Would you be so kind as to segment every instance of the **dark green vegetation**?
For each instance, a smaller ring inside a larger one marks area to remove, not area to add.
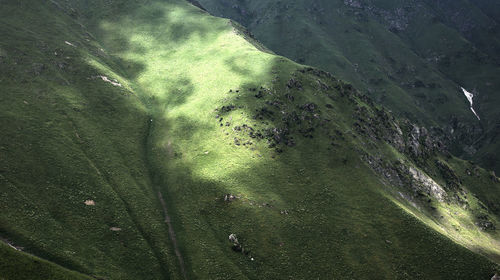
[[[491,278],[499,263],[498,223],[500,193],[484,191],[500,187],[497,178],[477,166],[450,156],[432,132],[398,119],[347,84],[328,73],[296,63],[271,53],[250,37],[244,29],[228,20],[216,18],[182,0],[156,1],[34,1],[3,1],[0,13],[0,159],[0,237],[45,261],[41,261],[1,245],[0,279],[31,279],[23,274],[34,270],[43,279],[75,279],[74,272],[100,279],[480,279]],[[231,233],[237,235],[238,247],[227,240]],[[170,224],[164,223],[168,209]]]
[[[63,268],[57,265],[27,254],[20,252],[16,252],[14,248],[10,248],[5,244],[0,242],[0,273],[1,271],[0,279],[29,279],[36,280],[57,279],[80,280],[86,280],[93,279],[80,274]]]
[[[442,128],[448,144],[455,154],[477,161],[482,165],[500,172],[499,136],[500,130],[500,83],[498,78],[500,74],[500,6],[496,0],[317,0],[280,1],[239,0],[200,0],[206,9],[215,15],[234,19],[244,25],[265,45],[274,51],[296,61],[325,69],[350,82],[399,115],[426,126],[438,126]],[[467,100],[462,93],[461,86],[474,94],[474,107],[482,120],[477,119],[471,111]]]

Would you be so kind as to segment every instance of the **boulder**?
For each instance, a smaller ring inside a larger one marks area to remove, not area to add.
[[[237,234],[231,233],[228,238],[230,242],[237,243],[239,243],[236,235]]]
[[[224,197],[224,201],[229,202],[231,202],[237,199],[238,197],[234,195],[230,194],[226,194]]]

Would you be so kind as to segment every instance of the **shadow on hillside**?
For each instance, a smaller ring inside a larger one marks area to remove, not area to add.
[[[150,103],[153,122],[147,137],[147,159],[154,186],[163,193],[191,278],[217,276],[279,279],[288,274],[300,278],[351,276],[373,275],[377,279],[408,271],[430,270],[440,271],[441,265],[431,261],[441,258],[437,253],[451,257],[457,255],[469,260],[474,258],[462,249],[430,235],[379,194],[377,180],[359,160],[352,144],[345,142],[334,148],[314,130],[293,131],[296,146],[285,146],[272,140],[286,135],[277,132],[284,128],[282,116],[286,110],[314,110],[316,105],[331,102],[320,90],[310,90],[320,84],[295,71],[303,68],[279,57],[268,60],[266,68],[256,71],[248,60],[264,59],[257,55],[238,61],[239,57],[227,58],[222,69],[212,70],[242,77],[238,83],[220,82],[229,88],[203,89],[204,76],[190,70],[207,70],[197,65],[196,52],[217,39],[216,33],[225,29],[215,29],[197,17],[204,12],[187,7],[176,0],[176,4],[155,2],[149,6],[138,6],[132,14],[116,16],[100,23],[99,32],[106,47],[126,64],[136,65],[128,76]],[[244,137],[235,132],[250,126],[269,136],[261,139]],[[235,232],[248,254],[233,252],[227,236]],[[220,102],[214,101],[210,90],[225,90],[233,93]],[[422,261],[418,255],[407,255],[418,250],[429,253],[430,259]],[[411,238],[421,238],[427,246],[422,249]],[[237,198],[230,202],[224,200],[225,195],[233,195]],[[218,104],[212,108],[202,107],[208,104]],[[407,267],[399,271],[395,264]],[[304,78],[309,83],[298,86]],[[186,60],[175,60],[182,55]],[[257,97],[263,91],[266,97]],[[300,90],[302,86],[311,91]]]

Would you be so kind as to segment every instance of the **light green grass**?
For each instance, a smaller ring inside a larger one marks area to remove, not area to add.
[[[496,93],[500,88],[496,77],[500,75],[499,61],[500,37],[498,21],[495,16],[500,13],[500,9],[489,1],[456,1],[445,3],[423,0],[389,0],[371,1],[363,0],[352,2],[340,0],[305,1],[301,0],[290,1],[200,0],[206,9],[215,15],[234,19],[240,22],[254,33],[256,37],[272,50],[296,61],[328,70],[342,79],[350,82],[398,115],[428,126],[440,126],[448,135],[453,128],[451,139],[454,154],[476,160],[486,167],[500,172],[498,157],[498,108],[500,103]],[[475,109],[483,120],[477,121],[470,109],[459,87],[463,87],[475,93]],[[479,151],[475,154],[465,153],[464,148],[472,145]]]
[[[1,124],[5,131],[0,136],[0,188],[0,235],[38,256],[69,269],[105,279],[183,279],[156,194],[159,190],[165,199],[189,279],[365,279],[367,274],[377,279],[470,279],[491,277],[496,265],[432,229],[391,201],[388,189],[360,158],[363,152],[381,152],[385,144],[353,131],[353,116],[357,106],[367,106],[348,85],[318,70],[308,68],[267,52],[253,40],[244,38],[243,30],[226,19],[216,18],[180,0],[165,1],[89,1],[61,2],[61,11],[49,3],[9,1],[3,10],[2,21],[9,24],[1,33],[9,38],[0,47],[7,54],[0,70],[2,75]],[[259,141],[235,129],[246,124],[258,130],[286,127],[282,112],[304,114],[303,123],[288,125],[297,145],[290,148],[279,143],[280,153],[263,139]],[[249,255],[232,251],[228,236],[235,232]],[[319,120],[299,107],[310,103],[318,105]],[[253,120],[256,111],[265,107],[275,113],[260,120]],[[32,74],[33,62],[41,62],[48,66],[39,76]],[[95,75],[104,75],[118,80],[124,87],[115,87]],[[21,8],[26,15],[26,21],[12,17],[9,12]],[[292,77],[302,84],[302,90],[286,87]],[[253,142],[250,146],[235,146],[234,137]],[[304,137],[301,130],[314,127],[313,138]],[[224,202],[226,193],[241,197],[232,203]],[[255,97],[261,86],[268,90],[262,98]],[[231,112],[221,112],[221,107],[235,105]],[[86,199],[94,199],[96,206],[85,206]],[[25,32],[13,33],[13,26],[21,26]],[[281,101],[280,110],[267,102]],[[63,70],[56,64],[63,61],[68,63]],[[71,7],[77,11],[76,19],[71,18]],[[337,130],[343,134],[330,142]],[[330,88],[322,91],[319,80]],[[76,44],[76,48],[66,45],[65,40]],[[120,227],[122,231],[111,231],[110,227]]]

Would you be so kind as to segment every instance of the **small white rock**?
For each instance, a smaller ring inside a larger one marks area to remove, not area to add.
[[[95,201],[93,200],[87,200],[83,203],[85,203],[85,205],[90,206],[95,206]]]

